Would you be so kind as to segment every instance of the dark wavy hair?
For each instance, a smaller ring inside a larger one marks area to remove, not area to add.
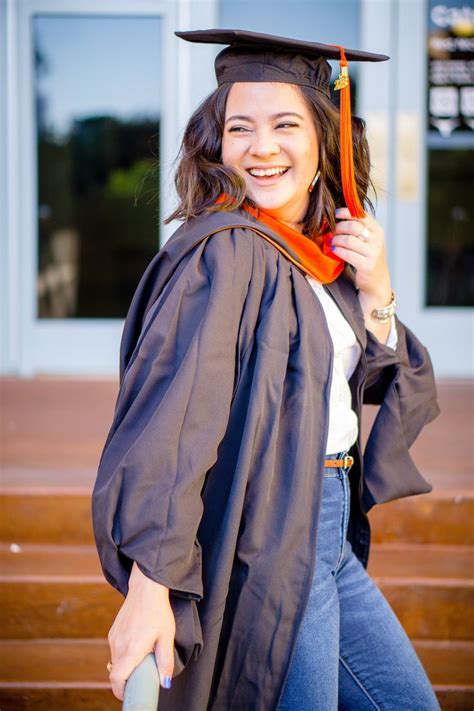
[[[187,124],[177,159],[178,165],[175,176],[175,185],[179,199],[179,206],[163,222],[167,224],[175,219],[185,220],[203,213],[221,210],[234,210],[245,204],[257,207],[248,195],[245,180],[235,169],[222,163],[222,137],[224,129],[226,102],[232,84],[226,83],[214,90],[196,109]],[[324,220],[332,231],[335,226],[335,208],[345,205],[341,182],[339,141],[339,111],[328,97],[316,89],[295,85],[308,105],[314,120],[319,146],[319,162],[320,176],[315,188],[311,194],[307,211],[302,222],[304,234],[314,240],[318,240]],[[364,207],[373,213],[374,208],[367,194],[369,185],[373,187],[370,177],[370,158],[365,121],[353,115],[352,122],[355,179],[359,198]],[[215,205],[216,199],[224,192],[234,199]]]

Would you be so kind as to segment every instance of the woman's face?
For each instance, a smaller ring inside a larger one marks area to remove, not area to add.
[[[318,168],[319,156],[317,134],[311,114],[302,95],[296,86],[284,83],[250,82],[238,82],[233,84],[227,98],[224,129],[222,141],[222,162],[236,169],[243,174],[247,187],[247,194],[254,202],[277,218],[294,226],[302,221],[307,210],[310,195],[308,189]]]

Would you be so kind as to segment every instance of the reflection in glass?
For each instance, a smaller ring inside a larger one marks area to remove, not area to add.
[[[159,78],[160,56],[160,20],[155,18],[96,17],[39,15],[34,18],[34,46],[38,158],[38,318],[124,318],[140,276],[159,247],[159,176],[158,171],[161,101]]]
[[[428,254],[427,277],[427,305],[432,306],[474,306],[474,248],[472,186],[474,182],[473,153],[469,148],[462,149],[431,149],[428,153],[428,183],[429,187],[428,202]]]

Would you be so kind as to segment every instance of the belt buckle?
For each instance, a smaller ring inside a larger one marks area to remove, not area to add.
[[[345,469],[349,469],[353,466],[354,462],[354,458],[350,455],[345,455],[343,461],[343,466]]]

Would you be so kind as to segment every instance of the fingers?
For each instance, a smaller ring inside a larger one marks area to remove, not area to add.
[[[368,243],[368,239],[363,240],[351,234],[339,234],[335,233],[331,241],[331,246],[334,248],[344,248],[368,258],[374,250],[374,246],[369,244]],[[338,255],[342,257],[342,254],[333,249]]]
[[[333,247],[334,253],[346,262],[352,266],[358,271],[367,271],[368,262],[367,258],[363,255],[354,251],[354,250],[341,247]]]
[[[331,242],[331,248],[336,255],[355,268],[356,272],[356,285],[358,289],[367,293],[374,293],[380,291],[380,284],[389,284],[390,278],[385,255],[384,238],[383,228],[370,215],[363,218],[352,218],[348,209],[344,207],[336,209],[336,217],[338,221],[334,230]]]
[[[174,669],[174,636],[171,634],[165,634],[157,642],[155,648],[155,656],[160,679],[160,685],[164,688],[170,688]]]
[[[336,224],[335,232],[338,231],[346,233],[351,233],[355,235],[363,231],[364,227],[364,222],[361,220],[352,219],[348,220],[339,220]]]
[[[115,655],[111,653],[112,669],[109,676],[112,691],[116,698],[122,701],[124,697],[125,685],[130,676],[134,670],[144,659],[143,651],[137,651],[129,649],[129,651]],[[171,629],[169,633],[164,633],[156,643],[154,651],[156,662],[160,680],[160,686],[164,688],[170,688],[171,686],[174,669],[174,635]]]
[[[112,654],[112,670],[109,675],[109,679],[114,696],[118,699],[122,701],[124,696],[125,683],[135,668],[142,660],[139,654],[139,657],[134,653],[127,653],[121,655],[118,659],[114,659]]]
[[[342,220],[337,223],[331,241],[331,246],[336,255],[358,268],[363,267],[365,258],[367,268],[374,267],[383,250],[383,232],[377,224],[370,218],[355,219],[351,218],[347,220]],[[341,208],[336,211],[338,217],[344,217],[350,214],[347,208]]]
[[[380,227],[380,226],[371,215],[361,218],[352,217],[348,208],[344,207],[345,208],[337,208],[335,212],[337,221],[336,226],[336,232],[338,227],[343,227],[343,231],[347,231],[348,228],[351,233],[356,235],[362,232],[365,228],[375,234],[379,233],[383,236],[383,232]]]

